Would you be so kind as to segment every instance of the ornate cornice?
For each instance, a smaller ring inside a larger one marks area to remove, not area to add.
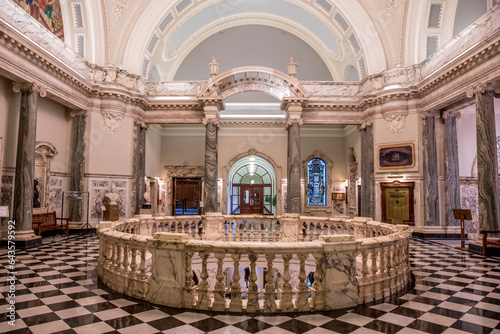
[[[26,91],[39,94],[42,98],[46,96],[46,88],[43,87],[35,83],[27,82],[17,82],[13,84],[13,91],[17,93]]]

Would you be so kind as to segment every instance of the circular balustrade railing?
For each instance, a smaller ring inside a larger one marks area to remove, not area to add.
[[[410,273],[408,247],[411,231],[407,226],[378,223],[365,218],[348,219],[337,218],[300,217],[296,215],[286,215],[282,217],[256,216],[231,216],[214,215],[210,216],[161,217],[142,219],[137,218],[111,223],[101,223],[98,227],[100,242],[98,273],[101,280],[110,287],[127,295],[159,304],[181,308],[237,312],[296,312],[337,309],[382,299],[403,289],[409,283]]]

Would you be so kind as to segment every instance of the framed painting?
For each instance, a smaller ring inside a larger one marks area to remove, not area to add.
[[[403,143],[399,144],[381,145],[378,148],[378,169],[381,170],[410,169],[414,169],[416,167],[415,144],[413,143]]]

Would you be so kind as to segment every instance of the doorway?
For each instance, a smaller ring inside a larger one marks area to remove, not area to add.
[[[263,209],[263,194],[264,192],[263,185],[241,185],[240,197],[241,209],[241,214],[264,214]]]
[[[201,178],[174,178],[174,197],[173,201],[174,208],[174,215],[199,215],[199,208],[201,197]]]

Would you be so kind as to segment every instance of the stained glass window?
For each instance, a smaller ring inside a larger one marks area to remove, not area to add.
[[[309,161],[307,167],[307,189],[307,205],[312,206],[327,206],[326,185],[326,164],[323,160],[318,158],[314,158]]]

